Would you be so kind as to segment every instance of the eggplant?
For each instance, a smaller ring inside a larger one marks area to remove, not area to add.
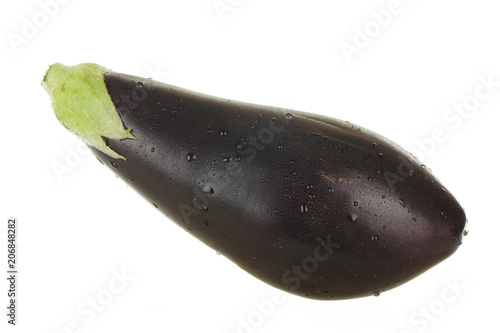
[[[114,72],[93,64],[84,64],[72,67],[56,64],[50,67],[41,84],[50,94],[56,115],[63,125],[87,142],[96,157],[170,219],[214,250],[228,258],[250,274],[274,287],[302,297],[321,300],[340,300],[376,295],[405,283],[442,261],[457,250],[465,233],[466,216],[463,209],[451,193],[409,153],[386,138],[351,123],[303,112],[245,103],[206,95],[152,80]]]

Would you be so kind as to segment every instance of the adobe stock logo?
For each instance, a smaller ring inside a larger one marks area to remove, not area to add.
[[[254,301],[253,304],[255,309],[251,312],[244,318],[242,316],[238,316],[238,325],[236,329],[236,333],[252,333],[264,324],[266,319],[271,317],[275,312],[278,306],[282,305],[287,301],[287,296],[284,292],[277,290],[273,290],[273,291],[268,299],[264,299],[260,301]]]
[[[379,36],[383,29],[388,27],[391,24],[393,17],[399,14],[403,11],[403,6],[399,0],[392,0],[387,4],[387,8],[377,11],[372,10],[370,13],[372,19],[365,23],[364,27],[355,26],[354,31],[355,33],[351,43],[343,41],[339,44],[339,46],[347,62],[351,64],[353,55],[359,55],[363,49],[365,49],[371,42],[375,38]]]
[[[332,238],[329,234],[325,239],[321,238],[315,239],[318,245],[312,252],[310,256],[305,257],[299,265],[294,264],[282,274],[282,281],[288,290],[293,292],[299,288],[302,282],[307,280],[310,274],[314,273],[319,268],[319,264],[329,259],[336,249],[340,248],[340,244],[332,242]],[[261,301],[254,301],[253,303],[255,310],[250,313],[245,317],[238,316],[238,325],[236,329],[236,333],[254,333],[260,327],[274,314],[279,305],[283,305],[288,298],[287,294],[280,290],[274,290],[269,298]]]
[[[277,133],[281,133],[294,117],[292,113],[285,113],[281,119],[274,117],[269,121],[268,126],[260,128],[256,136],[251,135],[241,141],[237,147],[238,157],[233,159],[231,158],[228,159],[226,169],[230,175],[240,175],[243,171],[241,164],[246,162],[249,163],[255,160],[258,152],[263,151],[266,147],[274,141]],[[283,147],[280,143],[279,147]]]
[[[295,291],[300,287],[301,283],[309,278],[309,274],[313,273],[319,268],[319,263],[327,260],[333,254],[334,250],[340,248],[340,244],[336,243],[333,243],[330,235],[328,235],[325,240],[319,238],[316,240],[319,245],[314,250],[312,255],[303,259],[301,265],[294,265],[288,270],[283,273],[282,278],[282,282],[286,285],[288,290]]]
[[[437,322],[440,317],[445,315],[449,311],[453,303],[456,303],[462,294],[467,291],[467,285],[462,284],[457,278],[452,280],[444,279],[444,286],[436,297],[432,299],[426,304],[421,306],[409,316],[408,321],[411,327],[410,329],[399,332],[402,333],[424,333],[433,323]]]
[[[230,12],[233,12],[236,8],[240,6],[243,1],[244,0],[214,0],[212,4],[213,7],[218,16],[221,21],[225,20],[226,14]]]
[[[87,145],[82,141],[78,141],[75,146],[67,145],[65,146],[66,153],[64,157],[51,162],[51,166],[54,173],[59,182],[63,182],[67,177],[67,175],[72,174],[84,161],[87,157],[91,155],[91,152]]]
[[[41,30],[49,24],[50,20],[58,15],[61,5],[67,4],[71,0],[40,0],[38,3],[39,9],[29,17],[25,16],[21,17],[21,23],[20,31],[16,32],[8,32],[7,37],[15,53],[19,53],[21,45],[26,45],[31,40],[37,36]]]
[[[464,122],[481,109],[482,104],[496,95],[500,86],[500,81],[491,74],[477,76],[478,82],[473,90],[466,96],[462,98],[459,102],[455,103],[444,111],[441,116],[442,124],[433,128],[428,137],[418,139],[414,141],[416,148],[410,152],[417,157],[420,161],[424,162],[434,154],[440,145],[444,143],[449,139],[450,135],[457,131],[463,126]]]
[[[106,312],[119,297],[129,286],[129,285],[135,278],[134,276],[129,274],[124,266],[121,270],[115,269],[111,269],[111,277],[104,286],[95,292],[88,296],[76,306],[73,318],[63,323],[59,329],[52,333],[80,333],[85,332],[89,325],[91,325],[94,321],[103,316]]]

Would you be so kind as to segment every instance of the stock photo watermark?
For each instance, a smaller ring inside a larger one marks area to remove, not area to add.
[[[240,6],[244,1],[245,0],[215,0],[212,2],[212,6],[214,10],[217,14],[220,20],[223,21],[225,20],[227,14],[232,12]]]
[[[320,238],[315,239],[318,245],[313,251],[311,255],[303,258],[300,264],[294,264],[282,274],[282,281],[286,286],[288,291],[293,292],[299,288],[302,282],[307,280],[310,274],[314,273],[319,268],[319,264],[329,259],[336,249],[340,249],[340,244],[332,242],[332,238],[329,234],[325,239]],[[288,296],[284,291],[278,290],[273,290],[269,298],[252,302],[254,310],[245,316],[238,316],[237,321],[236,333],[252,333],[264,324],[266,320],[270,318],[275,312],[278,307],[286,303]]]
[[[7,233],[5,237],[7,245],[6,247],[7,251],[7,276],[8,286],[7,295],[8,299],[7,312],[8,324],[15,325],[18,317],[18,266],[18,219],[13,217],[7,219],[7,227],[6,229]],[[3,240],[3,236],[0,240]],[[3,242],[1,242],[3,246]]]
[[[20,27],[17,31],[11,31],[7,33],[7,37],[15,53],[19,53],[21,47],[28,44],[32,40],[37,37],[41,30],[43,30],[50,22],[53,19],[58,15],[62,6],[67,4],[72,0],[41,0],[37,2],[38,6],[37,10],[30,15],[20,17],[21,24]]]
[[[170,77],[170,75],[169,71],[165,70],[160,64],[157,63],[153,65],[147,65],[144,67],[144,71],[147,77],[148,77],[154,80],[164,82]]]
[[[249,313],[245,316],[238,316],[237,321],[238,321],[236,331],[238,333],[252,333],[264,324],[266,319],[270,318],[275,312],[277,307],[284,304],[287,300],[287,296],[284,292],[277,290],[273,290],[270,295],[269,298],[258,301],[256,299],[252,304],[254,309]]]
[[[402,156],[398,156],[400,162],[397,167],[397,170],[392,170],[394,171],[388,170],[384,171],[384,177],[389,188],[394,192],[396,189],[396,183],[403,183],[407,178],[412,176],[414,170],[410,163],[402,158]]]
[[[361,27],[358,25],[353,28],[354,34],[351,41],[348,42],[344,41],[340,42],[339,47],[347,63],[349,64],[353,61],[353,57],[361,54],[372,42],[376,38],[386,29],[390,26],[396,16],[400,15],[404,10],[405,8],[401,0],[390,0],[384,9],[370,11],[370,19]],[[405,2],[410,2],[413,0],[408,0]]]
[[[179,203],[178,207],[185,222],[187,230],[192,230],[192,223],[191,219],[190,219],[192,215],[199,215],[203,211],[208,211],[209,207],[209,200],[203,192],[207,193],[213,193],[213,189],[210,185],[206,185],[202,193],[198,188],[193,188],[194,196],[192,200],[191,205],[188,205],[184,203]],[[206,227],[208,224],[208,222],[205,222]]]
[[[467,290],[467,286],[458,280],[458,278],[454,278],[453,280],[445,279],[443,282],[444,286],[440,291],[438,295],[427,302],[427,303],[420,306],[413,312],[411,314],[408,319],[408,323],[411,327],[411,330],[402,331],[399,333],[423,333],[427,331],[429,327],[448,312],[453,303],[457,302],[461,295]]]
[[[55,332],[60,333],[81,333],[85,331],[85,327],[89,325],[97,319],[99,315],[103,313],[106,309],[110,307],[113,301],[126,290],[130,283],[135,277],[127,272],[124,267],[120,270],[112,269],[111,272],[112,277],[107,282],[104,287],[100,289],[77,304],[75,311],[76,318],[65,323],[62,329]]]
[[[441,118],[442,124],[431,129],[429,137],[420,138],[414,141],[415,148],[409,151],[422,163],[426,163],[429,158],[438,150],[439,146],[443,144],[449,139],[451,135],[462,127],[465,121],[480,109],[481,104],[487,100],[492,98],[500,86],[500,82],[495,79],[492,74],[478,76],[477,81],[479,82],[471,93],[452,105],[443,112]],[[399,156],[400,162],[396,170],[388,170],[384,171],[384,177],[388,186],[390,187],[391,191],[395,191],[397,183],[403,183],[413,174],[414,170],[409,160],[408,161]],[[427,168],[424,164],[420,164],[422,168]]]
[[[75,146],[66,145],[64,149],[66,153],[62,159],[55,160],[51,162],[51,167],[55,176],[59,182],[63,182],[69,174],[73,173],[75,169],[82,165],[83,162],[86,157],[91,155],[90,149],[87,146],[83,141],[78,141]]]
[[[250,136],[239,143],[237,147],[238,157],[234,159],[228,159],[226,169],[230,175],[239,175],[243,171],[240,164],[245,162],[250,163],[255,160],[258,152],[263,151],[266,147],[268,145],[275,141],[275,134],[282,132],[289,123],[294,117],[292,113],[286,113],[279,121],[278,118],[274,117],[269,121],[268,126],[259,129],[256,136]],[[283,148],[283,146],[279,144],[279,148]]]
[[[77,141],[74,146],[72,145],[66,145],[64,149],[65,153],[63,157],[55,160],[51,162],[51,168],[55,176],[59,182],[62,182],[79,167],[81,166],[87,157],[92,155],[90,150],[85,142],[81,141]],[[120,102],[124,102],[117,108],[122,112],[129,112],[134,110],[138,107],[139,103],[145,100],[147,96],[147,90],[142,82],[138,82],[132,90],[130,94],[122,94],[120,97]],[[150,69],[148,66],[146,70]]]
[[[283,273],[282,278],[282,282],[287,286],[287,290],[292,291],[296,291],[300,287],[301,283],[309,278],[309,274],[313,273],[319,268],[319,263],[328,260],[335,250],[340,248],[340,243],[333,243],[330,235],[328,235],[325,240],[318,238],[316,240],[319,245],[314,250],[313,255],[304,258],[300,265],[294,265],[288,270]]]
[[[457,131],[463,126],[464,122],[480,109],[482,103],[494,96],[500,86],[500,82],[491,73],[487,75],[481,75],[477,77],[477,83],[473,91],[460,100],[449,107],[443,112],[441,118],[442,124],[433,128],[428,137],[419,139],[414,141],[416,148],[411,151],[413,155],[417,157],[420,161],[424,162],[434,154],[439,146],[446,142],[449,138],[451,133]]]

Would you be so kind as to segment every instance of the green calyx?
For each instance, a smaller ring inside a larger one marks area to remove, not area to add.
[[[75,134],[86,143],[117,159],[126,159],[107,146],[103,138],[116,139],[135,139],[130,130],[126,130],[108,93],[104,80],[104,75],[110,71],[98,65],[89,63],[72,66],[67,66],[57,63],[49,67],[41,84],[51,97],[53,108],[57,118],[66,128]]]

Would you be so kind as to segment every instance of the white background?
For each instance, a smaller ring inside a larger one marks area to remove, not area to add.
[[[6,271],[6,219],[14,215],[19,221],[19,243],[18,326],[6,325],[7,283],[3,277],[0,284],[0,332],[263,332],[464,332],[496,330],[500,292],[497,269],[499,224],[496,206],[499,194],[498,159],[500,83],[499,4],[495,1],[457,1],[403,0],[392,6],[390,1],[295,1],[221,0],[165,1],[29,0],[2,2],[0,12],[2,60],[0,64],[2,101],[1,120],[0,254],[2,271]],[[118,72],[149,77],[200,92],[232,99],[318,113],[349,121],[378,132],[416,154],[450,190],[466,210],[470,233],[453,256],[405,285],[378,296],[346,301],[320,302],[281,293],[254,278],[161,215],[92,156],[81,150],[77,139],[57,122],[40,82],[49,65],[58,61],[70,65],[92,61]],[[481,83],[481,77],[496,82],[488,95],[478,100],[475,91],[489,92]],[[466,103],[471,111],[464,117],[446,110]],[[341,50],[349,45],[358,52],[348,56]],[[65,173],[57,175],[54,166],[66,165]],[[440,132],[439,142],[429,143],[435,131]],[[390,7],[394,13],[389,17],[379,14]],[[127,281],[119,283],[116,274],[126,274]],[[215,4],[226,5],[224,13],[215,9]],[[98,299],[94,309],[90,306],[93,298]],[[371,36],[363,36],[365,28]]]

